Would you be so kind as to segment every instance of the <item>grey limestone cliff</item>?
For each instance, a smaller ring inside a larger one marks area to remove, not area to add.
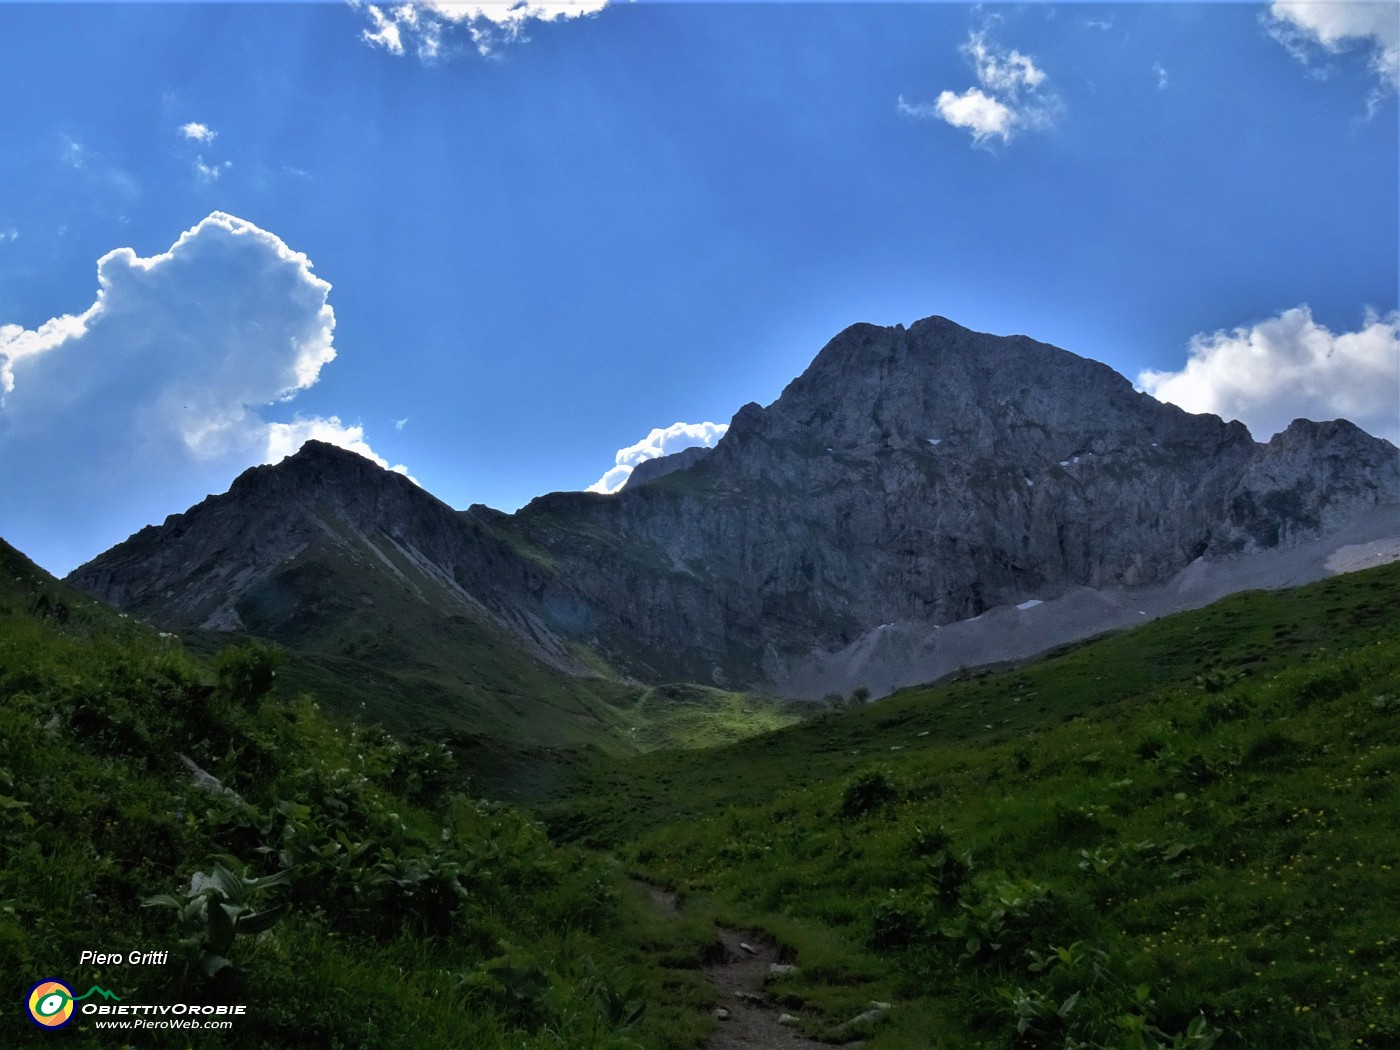
[[[902,620],[949,624],[1012,600],[1054,597],[1074,586],[1140,585],[1162,581],[1202,555],[1223,557],[1307,539],[1381,503],[1400,501],[1396,449],[1344,422],[1295,425],[1266,445],[1255,442],[1241,423],[1186,412],[1148,397],[1106,366],[1024,337],[985,336],[935,316],[906,329],[856,325],[836,336],[773,405],[742,407],[716,449],[694,466],[601,502],[560,494],[537,501],[517,516],[518,526],[542,545],[555,544],[570,566],[566,576],[602,637],[617,622],[649,653],[668,655],[686,675],[745,681],[770,657],[838,649],[881,624]],[[585,521],[608,538],[615,556],[573,557],[551,530],[562,519]]]

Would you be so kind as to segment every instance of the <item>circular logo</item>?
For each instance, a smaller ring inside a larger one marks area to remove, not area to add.
[[[71,989],[62,982],[54,979],[37,982],[31,989],[27,998],[27,1005],[30,1018],[36,1025],[51,1029],[62,1028],[71,1022],[74,1011],[74,999]]]

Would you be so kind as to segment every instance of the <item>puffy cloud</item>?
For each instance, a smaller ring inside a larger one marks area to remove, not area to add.
[[[180,126],[179,131],[186,139],[206,144],[211,143],[218,134],[206,125],[198,122],[190,122]]]
[[[202,181],[209,182],[218,180],[222,174],[233,166],[231,160],[207,162],[202,153],[193,158],[193,168],[195,173]],[[218,133],[206,125],[198,122],[191,122],[180,126],[178,130],[185,140],[206,145],[212,144]]]
[[[970,87],[959,94],[949,90],[942,91],[933,103],[909,103],[901,96],[898,100],[899,111],[914,117],[940,119],[953,126],[971,131],[974,146],[986,146],[994,137],[1008,143],[1019,131],[1048,127],[1060,103],[1043,89],[1048,78],[1031,57],[1014,50],[1008,51],[988,41],[986,30],[971,33],[962,50],[973,66],[980,87]]]
[[[617,450],[615,465],[586,490],[591,492],[612,493],[621,488],[638,463],[672,454],[692,446],[713,447],[727,431],[728,425],[709,422],[691,424],[678,422],[667,428],[654,428],[645,438],[630,446]]]
[[[8,242],[13,242],[19,238],[19,234],[18,230],[12,227],[0,227],[0,244]]]
[[[328,301],[330,285],[314,273],[311,261],[272,233],[234,216],[216,212],[185,232],[167,252],[141,258],[130,248],[118,248],[99,259],[97,299],[83,312],[53,318],[31,329],[17,324],[0,325],[0,461],[6,465],[6,499],[0,502],[0,533],[52,569],[65,569],[140,527],[226,486],[234,474],[249,466],[278,459],[306,437],[320,437],[384,462],[366,445],[362,428],[344,426],[337,417],[268,421],[265,414],[317,382],[322,368],[334,359],[334,313]]]
[[[362,41],[401,56],[411,47],[420,59],[430,61],[442,54],[444,36],[456,29],[464,31],[480,55],[490,55],[501,44],[525,39],[525,31],[530,23],[573,19],[600,12],[610,0],[429,0],[391,5],[366,4],[361,0],[351,0],[352,7],[363,8],[370,25],[360,33]]]
[[[1384,85],[1391,90],[1400,89],[1400,12],[1394,3],[1370,2],[1319,2],[1315,0],[1275,0],[1264,20],[1265,27],[1273,38],[1304,64],[1309,64],[1319,49],[1333,55],[1355,43],[1361,43],[1369,53],[1369,64]]]
[[[946,90],[941,92],[934,104],[908,105],[901,96],[899,103],[901,111],[914,116],[936,116],[953,126],[966,128],[972,131],[974,142],[979,144],[993,136],[1000,136],[1003,141],[1009,140],[1015,123],[1015,115],[1009,107],[984,93],[979,88],[969,88],[961,96]]]
[[[1164,90],[1168,87],[1169,79],[1167,70],[1162,66],[1160,62],[1154,62],[1152,69],[1157,81],[1157,86],[1159,90]]]
[[[1400,313],[1381,316],[1369,310],[1359,331],[1335,333],[1316,322],[1307,306],[1299,306],[1252,326],[1199,334],[1190,339],[1186,367],[1174,372],[1142,371],[1137,385],[1153,396],[1195,413],[1206,412],[1243,421],[1257,440],[1266,440],[1298,417],[1322,420],[1343,417],[1372,433],[1400,444]]]

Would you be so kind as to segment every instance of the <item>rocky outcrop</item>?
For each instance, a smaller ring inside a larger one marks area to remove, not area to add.
[[[238,476],[229,490],[143,531],[71,573],[68,581],[118,607],[170,628],[245,631],[295,646],[318,643],[352,617],[373,634],[375,619],[395,616],[403,608],[430,610],[433,619],[468,617],[545,664],[576,674],[588,671],[538,615],[539,598],[552,576],[489,517],[456,511],[399,474],[387,471],[356,453],[312,440],[295,455],[276,465],[255,467]]]
[[[701,446],[693,446],[671,454],[644,461],[636,465],[622,487],[635,487],[647,482],[690,467],[696,464],[712,451],[711,447]]]
[[[1259,449],[1231,495],[1228,518],[1230,529],[1224,548],[1232,552],[1250,552],[1295,544],[1341,528],[1369,506],[1396,501],[1396,448],[1365,433],[1347,420],[1316,422],[1299,419]]]
[[[951,624],[1008,603],[1055,599],[1081,588],[1129,587],[1163,582],[1200,557],[1223,558],[1294,545],[1334,530],[1379,505],[1400,503],[1397,449],[1345,422],[1297,422],[1266,444],[1256,443],[1242,424],[1188,413],[1143,394],[1107,366],[1024,337],[982,335],[935,316],[907,328],[854,325],[834,338],[772,406],[744,405],[715,449],[653,461],[617,494],[553,493],[508,516],[479,506],[460,513],[359,457],[313,444],[281,465],[250,470],[229,492],[137,536],[76,571],[72,580],[92,592],[162,623],[219,625],[277,603],[247,598],[252,582],[286,575],[313,542],[339,544],[365,567],[416,589],[424,602],[448,600],[499,625],[562,666],[581,645],[635,677],[762,686],[812,653],[838,653],[886,623]],[[263,615],[259,629],[291,629]]]
[[[881,624],[903,621],[948,624],[1008,602],[1056,597],[1073,587],[1139,586],[1164,580],[1201,555],[1219,557],[1305,540],[1378,504],[1400,501],[1395,448],[1346,424],[1298,424],[1266,445],[1255,444],[1242,424],[1191,414],[1142,394],[1106,366],[1029,339],[976,334],[940,317],[907,328],[856,325],[835,337],[772,406],[745,405],[713,452],[687,471],[602,501],[556,493],[517,514],[518,526],[569,562],[564,577],[589,608],[605,645],[607,626],[621,622],[649,653],[665,653],[691,678],[754,681],[755,666],[815,650],[835,652]],[[551,530],[560,519],[585,522],[611,540],[617,556],[577,557]]]

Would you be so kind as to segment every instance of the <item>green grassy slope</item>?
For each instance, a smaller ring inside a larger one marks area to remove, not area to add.
[[[276,640],[295,656],[285,671],[297,686],[325,696],[345,713],[363,716],[396,731],[473,732],[508,738],[527,745],[578,747],[618,743],[618,704],[634,699],[638,688],[610,677],[580,679],[558,672],[525,650],[519,641],[481,617],[468,614],[444,583],[422,571],[386,542],[371,548],[356,534],[316,541],[283,571],[263,581],[241,599],[237,610],[250,635]],[[192,634],[195,647],[207,649],[227,643],[227,634]]]
[[[27,1023],[21,1006],[32,983],[51,976],[69,981],[77,995],[98,984],[130,1004],[245,1004],[233,1032],[101,1032],[94,1017],[80,1015],[63,1035],[85,1045],[264,1047],[690,1047],[708,1031],[709,990],[696,968],[705,928],[656,922],[608,860],[549,843],[541,827],[519,811],[460,793],[450,754],[440,746],[406,745],[380,729],[341,721],[272,685],[270,656],[254,647],[223,654],[215,669],[190,657],[175,640],[118,615],[59,584],[0,542],[0,1000],[0,1044],[18,1045],[56,1038]],[[164,965],[78,965],[83,952],[169,951]],[[198,783],[190,763],[219,781]]]
[[[309,644],[270,679],[271,657],[254,646],[208,659],[61,586],[0,542],[0,967],[11,1004],[42,976],[111,988],[132,1003],[248,1003],[234,1033],[144,1033],[139,1045],[695,1048],[709,1033],[712,992],[697,968],[719,921],[770,930],[799,968],[772,981],[771,992],[815,1036],[868,1039],[869,1048],[1400,1047],[1400,937],[1394,921],[1400,809],[1393,778],[1400,756],[1400,565],[1341,577],[1294,591],[1247,594],[1005,670],[981,672],[796,725],[783,705],[687,685],[609,695],[599,737],[556,727],[509,748],[469,719],[394,723],[401,735],[343,719],[329,709],[390,721],[395,713],[364,674],[384,668],[430,681],[454,643],[373,637],[373,652],[340,656]],[[632,872],[680,891],[683,921],[651,911],[609,854]],[[169,964],[78,969],[81,950],[170,950]],[[521,810],[472,797],[488,780],[523,797],[557,796],[538,810],[555,839]],[[520,720],[581,713],[522,677]],[[81,1017],[68,1033],[94,1045],[114,1043]],[[52,1039],[10,1014],[5,1037]],[[197,784],[186,759],[228,789]],[[852,1024],[876,1000],[894,1009]],[[326,711],[297,691],[312,682]],[[436,725],[452,748],[420,735]]]
[[[682,686],[683,703],[657,702],[659,693],[620,677],[580,645],[573,655],[596,672],[594,677],[575,677],[550,667],[503,630],[464,611],[442,582],[423,572],[388,543],[348,556],[360,539],[348,532],[337,545],[325,540],[314,544],[284,571],[261,583],[239,603],[238,611],[249,632],[234,639],[226,632],[192,631],[181,634],[194,651],[209,657],[233,640],[257,637],[276,640],[289,654],[281,673],[290,692],[310,691],[336,713],[379,724],[397,734],[460,745],[460,756],[481,778],[480,788],[505,797],[536,798],[557,783],[556,767],[568,767],[570,753],[589,747],[622,754],[664,746],[693,747],[729,742],[797,720],[796,710],[777,700]]]
[[[573,794],[545,809],[554,834],[617,850],[640,874],[677,889],[692,910],[767,928],[794,951],[800,969],[773,987],[812,1032],[832,1034],[876,999],[896,1005],[871,1031],[870,1047],[1400,1047],[1400,955],[1394,903],[1400,865],[1400,630],[1400,566],[1389,566],[1285,592],[1248,593],[1006,671],[982,673],[711,751],[596,760],[583,768]]]

